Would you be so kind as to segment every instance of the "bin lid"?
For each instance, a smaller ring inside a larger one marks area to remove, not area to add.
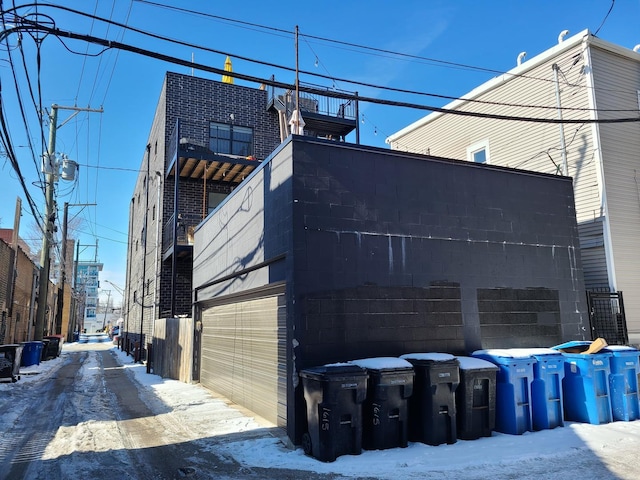
[[[637,351],[639,350],[633,347],[621,345],[610,345],[606,347],[602,350],[609,351]]]
[[[460,368],[462,370],[478,370],[485,369],[498,370],[497,366],[490,362],[480,358],[470,357],[462,357],[458,356],[457,358],[459,362]]]
[[[513,348],[515,349],[487,349],[474,351],[471,356],[480,356],[501,358],[518,359],[527,359],[531,358],[531,354],[530,349]]]
[[[401,355],[400,359],[405,359],[413,363],[415,362],[419,364],[448,363],[452,363],[459,364],[455,356],[447,353],[429,352],[424,352],[422,353],[413,353]]]
[[[537,362],[536,358],[530,354],[530,349],[487,349],[485,350],[478,350],[473,352],[472,356],[486,359],[494,363],[502,365],[510,365],[528,362]]]
[[[510,351],[515,352],[516,356],[521,354],[525,356],[539,357],[548,355],[555,356],[561,356],[561,352],[558,351],[551,348],[539,347],[533,348],[525,348],[509,349]]]
[[[353,360],[349,362],[359,366],[368,370],[384,371],[387,370],[406,370],[414,368],[411,363],[404,359],[396,357],[376,357],[374,358],[369,358]]]
[[[308,378],[328,378],[342,376],[366,376],[367,374],[365,369],[357,365],[349,363],[335,363],[333,364],[328,364],[304,369],[300,372],[300,376]]]

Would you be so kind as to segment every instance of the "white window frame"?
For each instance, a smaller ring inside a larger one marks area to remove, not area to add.
[[[477,163],[481,163],[490,164],[490,158],[489,139],[483,139],[485,140],[478,141],[467,147],[466,154],[467,152],[467,160],[471,162]],[[474,155],[478,152],[483,150],[485,151],[485,162],[475,162]]]

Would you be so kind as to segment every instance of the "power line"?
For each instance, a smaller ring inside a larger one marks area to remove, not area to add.
[[[640,117],[605,119],[565,119],[504,115],[445,108],[428,105],[369,97],[310,87],[301,85],[299,90],[306,93],[353,101],[358,101],[376,104],[409,108],[434,112],[446,113],[454,115],[501,120],[506,120],[536,123],[568,124],[577,123],[627,123],[640,121]],[[190,61],[153,51],[118,42],[95,37],[89,35],[76,33],[42,25],[35,25],[39,29],[60,39],[65,38],[90,42],[110,48],[120,49],[152,58],[221,75],[228,75],[243,80],[255,83],[268,85],[279,88],[292,90],[296,87],[291,84],[244,74],[237,72],[228,72],[222,69]]]
[[[640,121],[640,117],[605,119],[553,119],[485,113],[451,109],[427,105],[348,94],[322,89],[300,86],[300,90],[306,93],[354,101],[358,101],[391,106],[410,108],[457,115],[500,120],[507,120],[537,123],[563,123],[567,124],[578,123],[627,123]],[[294,90],[294,85],[235,72],[228,72],[222,69],[188,61],[168,55],[113,41],[108,41],[87,35],[74,33],[53,28],[43,27],[49,33],[53,34],[57,37],[61,36],[78,40],[82,40],[128,51],[171,63],[189,67],[189,66],[220,75],[227,75],[246,81],[287,89]]]
[[[330,80],[334,83],[338,81],[354,85],[386,91],[437,98],[451,101],[462,100],[472,103],[521,108],[531,108],[556,111],[556,107],[543,105],[536,105],[516,104],[475,99],[466,99],[459,97],[385,86],[376,85],[366,82],[344,79],[309,71],[299,70],[299,74]],[[49,4],[38,4],[40,5],[59,9],[121,27],[149,37],[172,43],[226,56],[227,55],[249,62],[295,73],[295,68],[285,66],[252,58],[218,50],[156,34],[120,23],[66,7]],[[623,110],[619,109],[611,110],[602,109],[598,110],[579,107],[565,107],[565,111],[581,111],[590,112],[594,111],[607,112],[636,112],[636,109]],[[507,74],[514,77],[529,78],[552,83],[552,79],[531,77],[524,75]],[[191,62],[182,61],[177,64],[193,68],[199,65]],[[110,41],[99,43],[108,47],[124,44]],[[388,51],[397,55],[411,57],[411,55]],[[212,17],[232,21],[232,19],[211,15]],[[68,50],[72,51],[62,40],[58,38]],[[495,73],[506,74],[508,73],[499,71],[491,71]],[[323,40],[341,43],[347,43],[327,39]],[[262,28],[269,29],[274,27],[259,26]],[[358,46],[362,48],[374,49],[372,47]],[[195,14],[200,12],[186,10]],[[307,36],[311,38],[323,38],[321,37]],[[235,21],[240,24],[247,22]],[[135,0],[151,3],[145,0]],[[177,63],[170,60],[164,60],[173,63]],[[210,14],[201,14],[207,16]],[[229,75],[235,77],[238,75]]]
[[[594,33],[594,36],[598,36],[597,35],[600,30],[604,25],[608,18],[615,4],[615,0],[612,0],[610,7],[607,13],[599,26]]]

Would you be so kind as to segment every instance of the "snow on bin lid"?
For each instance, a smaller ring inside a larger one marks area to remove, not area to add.
[[[490,369],[497,370],[497,366],[488,361],[479,358],[469,357],[456,357],[459,362],[459,368],[462,370],[469,370]]]
[[[415,353],[400,355],[402,359],[427,360],[434,361],[445,361],[454,360],[456,357],[450,354],[444,353],[428,352],[430,353]]]
[[[401,358],[393,357],[379,357],[377,358],[367,358],[350,361],[350,363],[357,365],[363,368],[374,370],[396,369],[403,368],[412,368],[411,363]]]
[[[629,346],[617,345],[610,345],[603,349],[606,351],[637,351],[637,349]]]
[[[529,358],[535,355],[558,355],[558,351],[548,348],[515,348],[511,349],[497,349],[477,350],[471,355],[486,355],[494,357],[519,358]]]

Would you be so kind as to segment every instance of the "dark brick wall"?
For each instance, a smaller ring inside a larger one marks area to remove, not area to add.
[[[254,154],[259,161],[265,158],[280,144],[278,118],[273,112],[267,112],[267,91],[233,84],[227,84],[202,78],[168,72],[166,78],[166,113],[165,144],[169,145],[169,138],[178,119],[180,119],[180,136],[189,138],[204,145],[208,145],[210,122],[230,123],[252,128],[254,135]],[[204,182],[190,179],[180,179],[179,190],[179,210],[183,215],[198,216],[203,214],[203,204],[209,192],[230,193],[234,186],[209,180],[204,195]],[[176,302],[176,315],[192,314],[192,257],[178,258],[178,270]],[[159,294],[160,312],[170,312],[171,286],[171,262],[165,262],[162,267]],[[167,221],[173,213],[174,199],[174,186],[173,179],[167,179],[163,194],[163,222]]]
[[[259,161],[265,159],[280,143],[278,116],[272,112],[267,112],[267,91],[245,86],[224,83],[198,77],[168,72],[166,78],[166,145],[177,119],[181,119],[181,136],[189,138],[207,146],[209,138],[209,122],[231,123],[239,126],[252,127],[254,135],[254,154]]]

